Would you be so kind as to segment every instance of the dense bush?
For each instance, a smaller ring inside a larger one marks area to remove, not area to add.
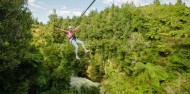
[[[94,81],[100,82],[101,84],[100,90],[97,88],[88,88],[84,87],[81,89],[85,94],[96,93],[99,91],[103,94],[124,94],[128,93],[137,94],[149,94],[156,93],[160,94],[169,93],[190,93],[190,89],[189,85],[190,81],[190,29],[190,8],[186,6],[179,0],[175,5],[169,4],[160,4],[160,0],[154,0],[154,4],[136,7],[134,4],[123,4],[121,7],[113,5],[100,12],[96,10],[90,12],[89,16],[84,16],[81,20],[77,17],[67,18],[58,17],[55,10],[49,17],[49,22],[44,25],[38,22],[37,19],[32,19],[30,11],[24,6],[26,2],[25,0],[14,0],[10,2],[7,0],[2,0],[0,4],[1,17],[0,24],[0,44],[1,49],[0,53],[0,86],[1,84],[0,92],[3,94],[24,94],[28,93],[33,94],[39,93],[46,94],[58,94],[77,93],[78,91],[70,88],[70,78],[72,75],[86,77]],[[81,26],[77,33],[77,38],[83,40],[87,47],[92,52],[85,54],[81,46],[79,46],[79,55],[82,60],[76,60],[75,57],[74,47],[69,42],[65,34],[56,30],[55,28],[60,28],[67,29],[67,25],[73,25],[77,22],[76,24]],[[12,16],[14,12],[14,18]]]

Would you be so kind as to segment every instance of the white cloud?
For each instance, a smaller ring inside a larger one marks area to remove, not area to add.
[[[170,4],[168,3],[174,4],[178,1],[176,0],[160,0],[162,4]]]
[[[46,9],[45,6],[46,5],[42,2],[39,2],[35,0],[28,0],[28,4],[30,8],[31,7],[33,10],[38,9]]]
[[[190,8],[190,0],[183,0],[183,2],[185,2],[187,6],[189,6]]]
[[[58,8],[57,7],[56,12],[58,16],[62,16],[64,18],[69,17],[67,16],[71,17],[76,16],[80,16],[82,14],[82,10],[80,9],[68,9],[65,7],[61,7],[63,8]],[[52,9],[50,12],[51,15],[52,11]]]
[[[190,7],[190,2],[187,2],[186,5]]]
[[[119,5],[124,3],[128,3],[126,2],[131,3],[132,2],[136,5],[144,5],[154,2],[150,0],[104,0],[103,2],[106,4],[110,4],[115,3],[113,4]]]

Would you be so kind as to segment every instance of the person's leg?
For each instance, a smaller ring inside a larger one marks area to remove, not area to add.
[[[76,39],[76,43],[77,43],[81,44],[86,53],[90,51],[88,50],[87,50],[83,42],[79,40]]]
[[[70,41],[75,48],[76,59],[80,59],[78,55],[78,46],[76,41],[74,40],[70,40]]]

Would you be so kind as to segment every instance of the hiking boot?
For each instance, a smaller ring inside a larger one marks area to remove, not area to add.
[[[89,52],[91,50],[85,50],[85,53]]]
[[[79,60],[80,59],[77,55],[76,58],[77,59]]]

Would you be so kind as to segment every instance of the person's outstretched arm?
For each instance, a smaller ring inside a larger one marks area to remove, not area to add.
[[[76,32],[77,30],[80,26],[78,26],[72,30],[72,32]]]
[[[62,32],[67,33],[68,30],[61,29],[57,29]]]
[[[61,31],[67,33],[67,30],[60,29]]]

